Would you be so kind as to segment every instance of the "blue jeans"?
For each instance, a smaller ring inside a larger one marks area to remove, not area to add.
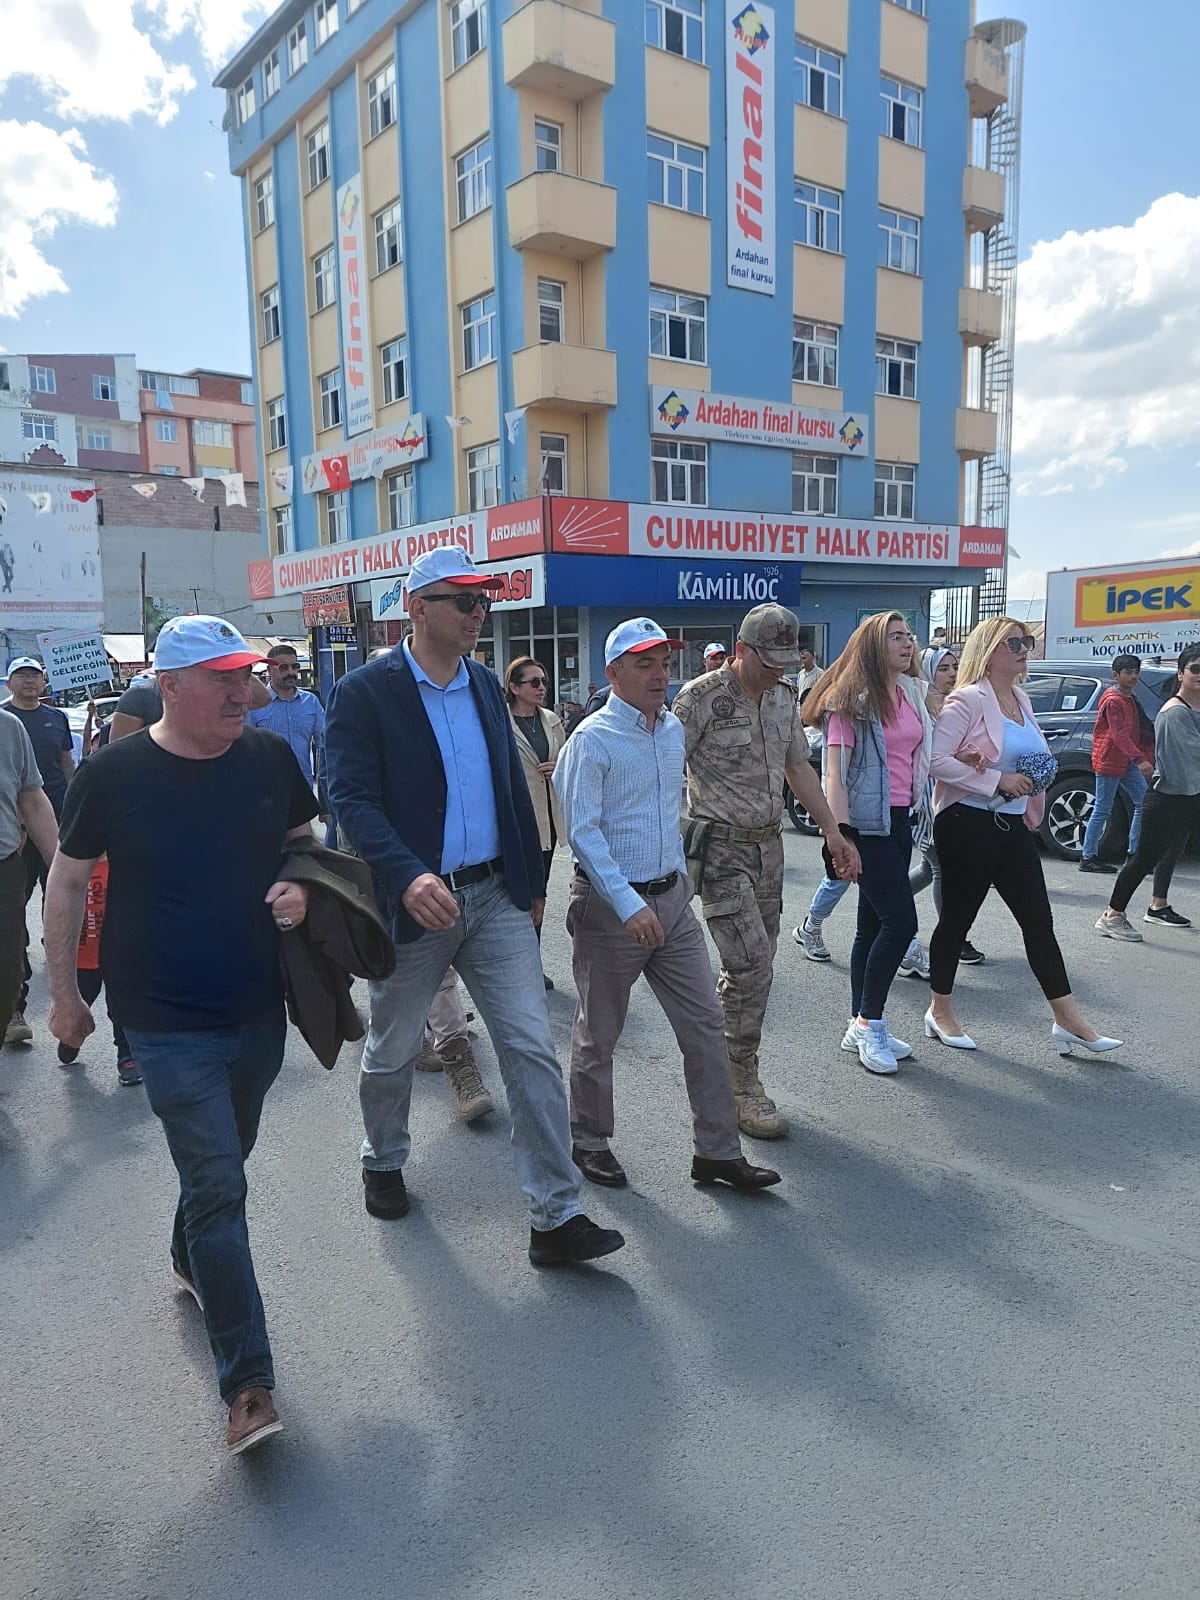
[[[361,1153],[364,1166],[381,1172],[402,1169],[411,1151],[409,1116],[415,1059],[421,1049],[427,1014],[446,970],[453,964],[464,981],[495,1047],[509,1105],[512,1131],[512,1156],[519,1183],[529,1200],[532,1226],[548,1231],[582,1212],[578,1197],[581,1176],[572,1159],[567,1096],[550,1032],[538,941],[529,914],[514,906],[503,878],[492,876],[455,894],[461,912],[452,929],[424,931],[417,940],[396,947],[397,967],[390,979],[370,983],[370,1025],[361,1063],[360,1102],[366,1136]]]
[[[195,1283],[200,1296],[223,1400],[228,1404],[248,1387],[274,1388],[273,1367],[263,1308],[251,1259],[245,1213],[246,1185],[244,1162],[255,1145],[264,1098],[281,1067],[287,1022],[281,1008],[254,1023],[242,1026],[164,1033],[127,1029],[128,1041],[141,1070],[150,1106],[162,1123],[181,1186],[171,1247],[174,1264]]]
[[[836,879],[826,876],[822,880],[811,901],[806,920],[810,919],[814,922],[822,922],[832,914],[851,885],[850,879]]]
[[[1118,790],[1123,790],[1132,807],[1132,818],[1127,852],[1131,856],[1136,853],[1140,837],[1143,803],[1148,785],[1139,768],[1131,763],[1124,774],[1119,776],[1095,774],[1095,802],[1086,830],[1083,845],[1083,857],[1090,860],[1097,856],[1111,815]]]

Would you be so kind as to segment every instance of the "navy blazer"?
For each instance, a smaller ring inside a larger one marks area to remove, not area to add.
[[[441,872],[447,787],[439,745],[401,645],[388,654],[351,671],[335,684],[328,703],[325,747],[327,786],[337,824],[374,873],[396,943],[413,942],[424,930],[404,909],[401,896],[418,875]],[[490,777],[495,797],[507,888],[514,903],[524,911],[545,894],[543,861],[534,811],[499,681],[489,669],[464,658],[490,756]]]

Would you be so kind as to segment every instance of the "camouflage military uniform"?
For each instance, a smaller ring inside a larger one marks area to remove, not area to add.
[[[724,1008],[726,1040],[742,1132],[759,1137],[781,1137],[788,1125],[758,1079],[758,1054],[782,910],[783,852],[781,833],[786,767],[807,764],[810,750],[798,715],[796,690],[785,681],[765,691],[759,703],[744,692],[730,664],[685,684],[671,707],[685,729],[689,815],[717,823],[708,849],[700,892],[704,917],[722,959],[718,991]]]

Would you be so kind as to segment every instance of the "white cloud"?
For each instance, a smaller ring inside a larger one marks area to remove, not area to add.
[[[111,226],[116,219],[117,193],[115,184],[91,165],[83,139],[76,130],[59,132],[35,122],[0,121],[0,316],[17,317],[28,300],[68,288],[59,270],[42,254],[42,246],[62,221],[73,221],[99,226]]]
[[[165,37],[173,38],[186,31],[194,32],[209,67],[217,68],[224,65],[228,59],[276,7],[276,0],[209,0],[147,0],[148,11],[161,23]]]
[[[1007,595],[1010,600],[1041,598],[1045,594],[1046,574],[1044,569],[1027,568],[1014,570],[1010,568],[1007,583]]]
[[[1141,449],[1166,449],[1200,438],[1200,300],[1195,291],[1195,263],[1200,251],[1200,198],[1174,194],[1162,197],[1131,225],[1076,232],[1036,245],[1020,268],[1013,440],[1020,493],[1064,492],[1082,477],[1092,486],[1127,468],[1125,453]]]

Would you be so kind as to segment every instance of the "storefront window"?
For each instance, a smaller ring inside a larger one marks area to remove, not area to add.
[[[475,660],[493,671],[497,671],[496,653],[495,620],[490,613],[485,619],[474,653]]]
[[[506,614],[507,648],[504,665],[521,656],[530,656],[545,669],[548,680],[547,706],[554,710],[565,701],[581,702],[587,695],[580,695],[578,610],[574,607],[542,607],[531,611],[515,611]]]

